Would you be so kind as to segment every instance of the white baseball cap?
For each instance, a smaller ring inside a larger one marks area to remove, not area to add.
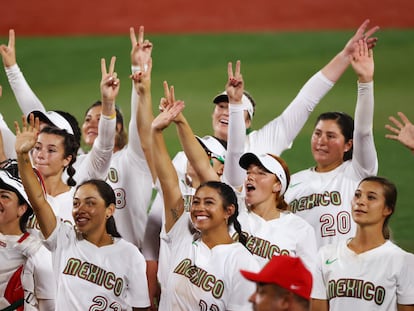
[[[58,128],[66,130],[68,133],[74,135],[74,131],[71,125],[62,115],[57,112],[53,111],[42,112],[37,110],[30,112],[34,115],[35,119],[37,117],[41,121],[45,122],[54,126]]]
[[[243,94],[242,99],[242,105],[245,111],[246,110],[247,110],[251,120],[253,119],[254,109],[253,103],[251,101],[245,94]],[[217,103],[224,102],[229,103],[229,99],[226,91],[223,92],[214,97],[213,102],[215,104],[219,104]]]
[[[202,137],[196,136],[197,139],[206,151],[210,152],[212,157],[219,159],[217,160],[221,160],[224,162],[225,157],[226,153],[226,149],[225,148],[218,139],[212,136],[207,135],[207,136]]]
[[[279,180],[281,184],[281,188],[280,195],[284,194],[287,188],[287,177],[284,169],[280,162],[273,157],[267,154],[258,154],[250,152],[243,154],[240,158],[239,163],[241,167],[247,170],[250,164],[259,164],[265,168],[272,173],[276,175]]]
[[[20,178],[14,176],[7,171],[2,169],[0,169],[0,188],[15,192],[15,193],[23,199],[27,203],[30,208],[31,206],[26,193],[23,185],[20,179]]]

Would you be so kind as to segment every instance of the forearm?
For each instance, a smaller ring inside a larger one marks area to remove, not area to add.
[[[36,175],[33,170],[30,158],[28,153],[24,152],[22,153],[17,153],[18,166],[21,179],[29,200],[35,213],[40,226],[41,231],[46,239],[50,236],[56,226],[56,218],[49,203],[46,200],[40,183]]]
[[[177,175],[168,153],[163,136],[162,131],[154,129],[152,129],[152,137],[153,141],[152,156],[158,160],[155,163],[156,172],[162,189],[164,202],[165,224],[166,232],[168,232],[179,218],[184,211],[184,206]]]
[[[229,122],[228,139],[226,156],[224,170],[224,180],[234,187],[238,188],[242,186],[246,175],[245,170],[241,168],[239,164],[239,160],[241,156],[244,152],[245,143],[246,135],[245,137],[246,128],[244,118],[244,112],[243,108],[239,105],[229,104]]]
[[[209,159],[205,151],[194,135],[193,131],[184,116],[179,122],[176,122],[177,130],[181,145],[186,155],[188,160],[199,177],[201,182],[209,180],[219,180],[218,176],[213,169],[210,164]]]
[[[297,95],[279,117],[274,119],[262,128],[249,134],[249,146],[248,150],[252,150],[272,153],[279,156],[284,150],[288,149],[308,119],[309,116],[316,106],[321,100],[333,87],[334,83],[328,79],[319,71],[310,78],[301,89]]]
[[[17,64],[13,65],[13,66],[5,68],[6,74],[10,85],[12,89],[19,106],[25,116],[26,116],[31,112],[35,110],[46,112],[45,108],[41,102],[31,89],[24,77],[23,74]]]
[[[16,158],[16,154],[14,146],[15,144],[16,138],[14,134],[7,125],[3,118],[3,117],[0,112],[0,130],[2,138],[3,146],[2,151],[4,155],[5,159],[3,160],[10,159],[14,159]]]
[[[155,167],[151,153],[152,146],[151,133],[151,124],[154,118],[152,108],[152,102],[151,89],[149,88],[141,95],[137,97],[138,102],[138,106],[136,112],[136,122],[138,134],[139,139],[141,147],[146,159],[149,168],[154,181],[156,180],[157,176],[155,171]],[[133,87],[133,93],[137,94],[137,93]]]
[[[358,97],[355,112],[355,123],[353,148],[353,162],[356,162],[363,173],[371,175],[377,173],[378,165],[377,155],[374,142],[373,133],[374,96],[373,86],[373,82],[368,83],[358,83]]]
[[[344,51],[341,51],[326,65],[322,68],[321,72],[330,80],[335,83],[335,81],[336,83],[349,66],[351,63],[349,56],[344,53]]]
[[[115,133],[116,119],[103,116],[99,122],[98,135],[94,142],[93,146],[89,153],[85,155],[86,158],[82,161],[80,166],[77,168],[76,177],[78,184],[79,184],[86,180],[94,178],[101,179],[106,179],[110,166],[113,152],[115,137]]]

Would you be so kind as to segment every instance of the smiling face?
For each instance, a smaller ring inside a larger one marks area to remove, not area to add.
[[[229,208],[225,209],[223,205],[223,201],[220,195],[216,189],[211,188],[207,186],[203,186],[198,189],[193,198],[192,205],[190,211],[193,224],[196,229],[203,233],[204,232],[213,230],[217,228],[227,228],[227,222],[229,218],[235,211]]]
[[[98,126],[101,115],[102,107],[99,105],[90,108],[85,116],[84,123],[83,121],[82,128],[82,133],[84,141],[88,146],[92,146],[94,141],[98,135]]]
[[[64,167],[70,163],[72,156],[65,157],[64,138],[60,135],[45,133],[40,133],[37,141],[33,149],[32,154],[34,165],[42,175],[42,176],[47,177],[62,174]]]
[[[281,189],[281,185],[274,174],[267,171],[264,167],[254,164],[250,164],[246,171],[247,176],[245,181],[246,197],[246,203],[251,206],[254,206],[266,202],[271,202],[274,204],[276,201],[276,195]]]
[[[4,189],[0,189],[0,232],[4,234],[16,234],[21,233],[20,229],[19,222],[20,217],[24,214],[27,209],[27,204],[19,204],[19,198],[15,192]]]
[[[348,151],[352,146],[352,139],[346,142],[340,128],[335,120],[320,120],[316,125],[311,138],[311,148],[313,156],[317,164],[317,171],[322,172],[326,172],[334,169],[343,163],[344,153]]]
[[[95,185],[91,184],[84,184],[78,188],[74,196],[72,214],[78,231],[87,236],[99,234],[97,235],[106,234],[106,219],[113,214],[114,208],[112,204],[107,207],[105,202],[98,191]]]
[[[212,126],[215,137],[222,140],[227,141],[228,135],[229,110],[229,104],[226,102],[221,102],[216,104],[212,116]],[[251,122],[247,111],[244,111],[244,113],[246,128],[250,128]]]
[[[352,216],[355,222],[360,226],[365,226],[378,225],[382,227],[387,217],[392,214],[392,210],[386,205],[386,199],[384,193],[384,187],[380,183],[373,181],[362,181],[355,192],[352,202]]]

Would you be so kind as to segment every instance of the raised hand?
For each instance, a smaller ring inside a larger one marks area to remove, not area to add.
[[[378,30],[379,30],[379,26],[375,26],[367,30],[370,20],[366,19],[361,25],[356,32],[352,38],[348,41],[343,50],[346,56],[350,56],[354,53],[355,49],[358,46],[354,45],[360,40],[364,40],[367,44],[369,50],[370,49],[374,48],[378,39],[377,37],[372,37],[373,34]]]
[[[131,51],[131,62],[132,66],[139,66],[141,71],[145,71],[151,58],[152,49],[153,45],[150,41],[146,39],[144,41],[144,26],[140,26],[139,29],[138,40],[135,34],[135,31],[133,27],[130,28],[130,36],[132,48]]]
[[[0,52],[2,56],[3,64],[6,67],[10,67],[16,64],[15,42],[15,33],[13,29],[9,29],[9,37],[8,46],[4,45],[4,44],[0,45]]]
[[[120,82],[117,77],[117,73],[113,71],[115,67],[116,57],[112,56],[108,70],[108,72],[106,66],[106,62],[104,58],[101,59],[101,69],[102,77],[100,85],[102,100],[103,103],[107,102],[114,103],[119,91],[120,86]]]
[[[228,64],[228,81],[226,85],[226,90],[229,100],[230,103],[241,103],[244,90],[244,83],[242,75],[240,72],[241,62],[238,60],[236,63],[234,74],[233,71],[232,64],[230,61]]]
[[[16,135],[15,149],[17,154],[22,154],[27,153],[35,146],[37,139],[39,131],[39,123],[40,123],[38,118],[34,118],[34,114],[30,114],[29,121],[29,125],[27,122],[25,116],[22,116],[22,126],[21,130],[19,124],[16,120],[14,123],[15,127]]]
[[[0,99],[2,96],[2,86],[0,84]]]
[[[355,44],[354,51],[351,57],[351,64],[359,79],[359,82],[370,82],[373,80],[374,72],[374,67],[373,50],[368,48],[368,45],[366,41],[361,39]]]
[[[389,120],[395,125],[393,126],[386,123],[385,127],[387,129],[394,134],[386,134],[386,138],[398,141],[409,149],[414,153],[414,126],[406,116],[403,112],[398,112],[398,116],[400,117],[401,121],[392,116],[389,117]]]
[[[184,101],[180,100],[177,100],[171,105],[166,106],[160,114],[153,120],[152,124],[152,128],[156,130],[161,131],[168,127],[175,118],[181,113],[185,106]]]
[[[160,109],[160,113],[154,120],[152,124],[152,128],[158,130],[162,130],[169,126],[172,121],[176,122],[180,119],[181,113],[184,108],[184,101],[180,100],[175,100],[175,95],[174,86],[169,87],[167,82],[165,81],[163,82],[164,90],[164,97],[161,99],[159,109]]]

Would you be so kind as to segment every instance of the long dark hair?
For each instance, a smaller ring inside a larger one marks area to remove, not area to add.
[[[64,157],[72,156],[71,160],[66,168],[67,174],[68,174],[67,185],[71,186],[75,186],[76,182],[73,177],[76,171],[73,165],[76,162],[78,150],[80,146],[77,139],[74,135],[68,133],[66,130],[55,127],[46,126],[39,132],[41,133],[52,134],[60,136],[64,138],[63,144],[64,146]]]
[[[112,204],[116,205],[116,198],[115,193],[110,185],[105,182],[105,181],[97,179],[90,179],[80,184],[76,189],[77,191],[81,187],[85,185],[94,185],[97,190],[99,194],[105,202],[105,208]],[[114,217],[110,216],[106,221],[106,229],[107,233],[114,237],[122,237],[117,230]]]
[[[247,242],[247,238],[242,232],[241,225],[237,219],[239,212],[239,208],[236,195],[234,191],[230,186],[225,183],[217,181],[208,181],[201,184],[197,189],[198,190],[204,187],[208,187],[216,190],[220,196],[222,200],[222,204],[225,212],[229,206],[234,205],[235,207],[235,212],[229,217],[228,221],[228,225],[234,224],[233,225],[239,236],[239,241],[245,246]]]
[[[319,121],[324,120],[334,120],[337,124],[340,129],[346,143],[353,139],[354,127],[354,122],[353,118],[349,115],[345,113],[341,112],[326,112],[319,115],[315,123],[315,127]],[[346,161],[352,159],[353,151],[353,144],[348,151],[344,153],[343,157],[343,161]]]
[[[384,177],[376,176],[370,176],[365,178],[360,181],[359,185],[364,182],[373,182],[377,183],[381,185],[383,189],[383,193],[385,200],[385,204],[387,208],[391,210],[391,213],[385,218],[382,229],[382,232],[385,239],[390,239],[391,235],[391,231],[389,227],[389,221],[391,217],[395,211],[397,199],[397,189],[394,183]]]

